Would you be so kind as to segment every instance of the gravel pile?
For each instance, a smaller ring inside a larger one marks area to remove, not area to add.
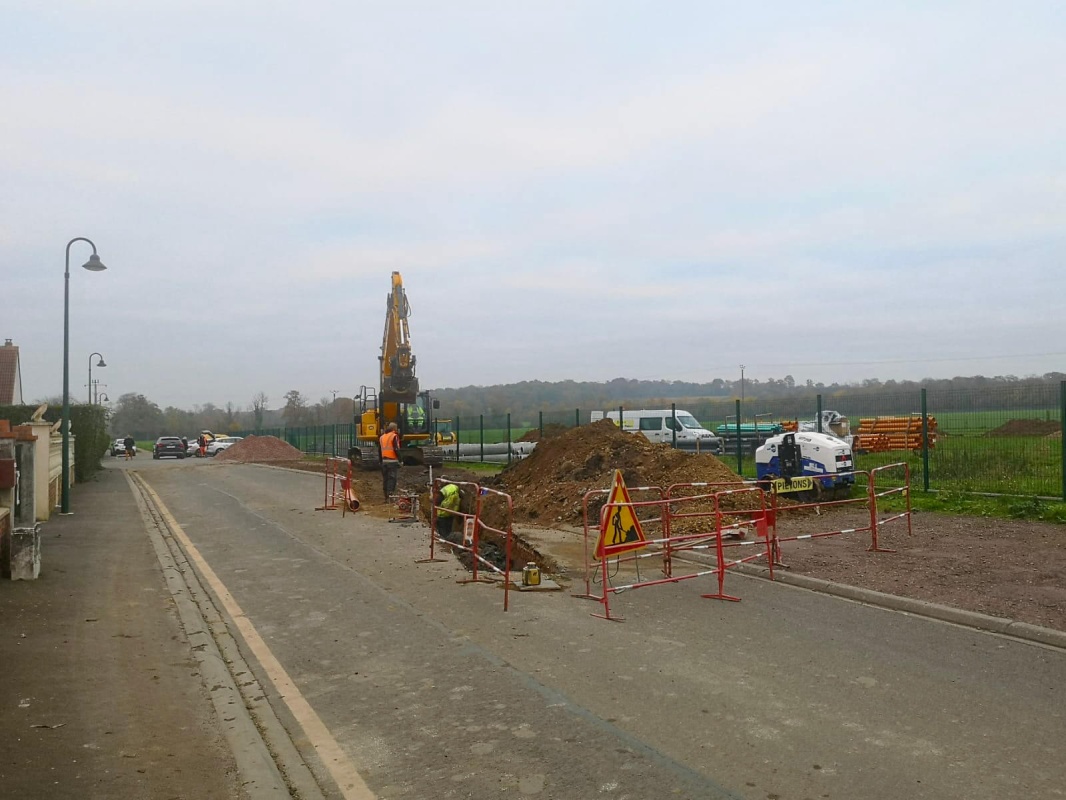
[[[242,441],[234,444],[214,457],[214,461],[225,462],[245,463],[252,462],[281,462],[300,461],[303,457],[301,451],[286,442],[274,436],[253,436],[245,437]]]

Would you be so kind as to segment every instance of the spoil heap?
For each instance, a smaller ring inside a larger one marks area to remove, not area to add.
[[[571,429],[565,434],[545,438],[528,457],[514,464],[497,477],[496,486],[514,497],[516,518],[543,524],[583,524],[583,497],[591,490],[610,488],[615,469],[621,469],[627,487],[650,486],[666,488],[673,484],[695,482],[718,483],[737,483],[742,479],[715,456],[680,452],[666,445],[650,443],[644,436],[621,431],[613,422],[607,419]],[[754,496],[742,494],[730,508],[755,508]],[[602,500],[590,506],[590,511],[597,513]]]
[[[304,457],[301,451],[280,439],[273,436],[257,436],[253,435],[243,439],[214,456],[214,461],[223,462],[245,463],[252,462],[284,462],[299,461]]]
[[[1061,436],[1061,423],[1057,421],[1032,419],[1012,419],[1000,426],[987,432],[986,436],[992,437],[1001,436],[1052,436],[1058,432]]]
[[[543,438],[547,438],[566,433],[569,429],[568,427],[559,423],[549,423],[543,426]],[[540,430],[537,427],[528,431],[516,441],[523,442],[538,442],[542,439]]]

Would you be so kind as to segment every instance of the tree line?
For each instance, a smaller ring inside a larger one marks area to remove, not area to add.
[[[604,382],[561,381],[555,382],[536,381],[432,390],[431,395],[441,403],[439,417],[503,416],[509,412],[517,425],[534,425],[540,413],[572,415],[577,408],[587,418],[587,411],[628,407],[669,407],[672,402],[704,419],[723,419],[734,413],[735,401],[744,395],[745,406],[753,415],[765,407],[784,417],[811,417],[817,395],[822,395],[824,408],[837,408],[846,413],[866,413],[865,408],[878,409],[877,413],[912,413],[921,388],[940,411],[1023,408],[1046,403],[1057,404],[1058,389],[1066,373],[1052,372],[1039,376],[976,376],[904,381],[868,379],[858,383],[797,382],[790,374],[778,379],[714,380],[706,383],[618,378]],[[279,408],[270,408],[270,398],[259,390],[245,407],[229,402],[221,408],[209,402],[186,410],[170,406],[162,408],[139,392],[124,394],[110,407],[109,428],[114,437],[129,433],[142,440],[165,435],[193,436],[203,429],[220,433],[352,422],[357,409],[356,399],[340,396],[311,401],[295,388],[286,393]]]

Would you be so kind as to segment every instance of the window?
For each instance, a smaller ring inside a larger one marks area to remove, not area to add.
[[[665,419],[667,429],[675,431],[682,431],[682,426],[679,418],[669,417]]]
[[[663,422],[662,417],[641,417],[639,420],[639,430],[644,431],[653,431],[662,430]]]

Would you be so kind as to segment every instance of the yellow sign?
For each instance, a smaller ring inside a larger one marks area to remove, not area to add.
[[[814,489],[814,479],[810,477],[795,477],[791,478],[782,478],[771,480],[773,490],[778,494],[791,492],[810,491]]]
[[[601,515],[600,535],[596,546],[595,555],[598,560],[609,556],[645,547],[646,543],[643,531],[634,511],[628,491],[623,480],[621,470],[616,470],[610,495]]]

